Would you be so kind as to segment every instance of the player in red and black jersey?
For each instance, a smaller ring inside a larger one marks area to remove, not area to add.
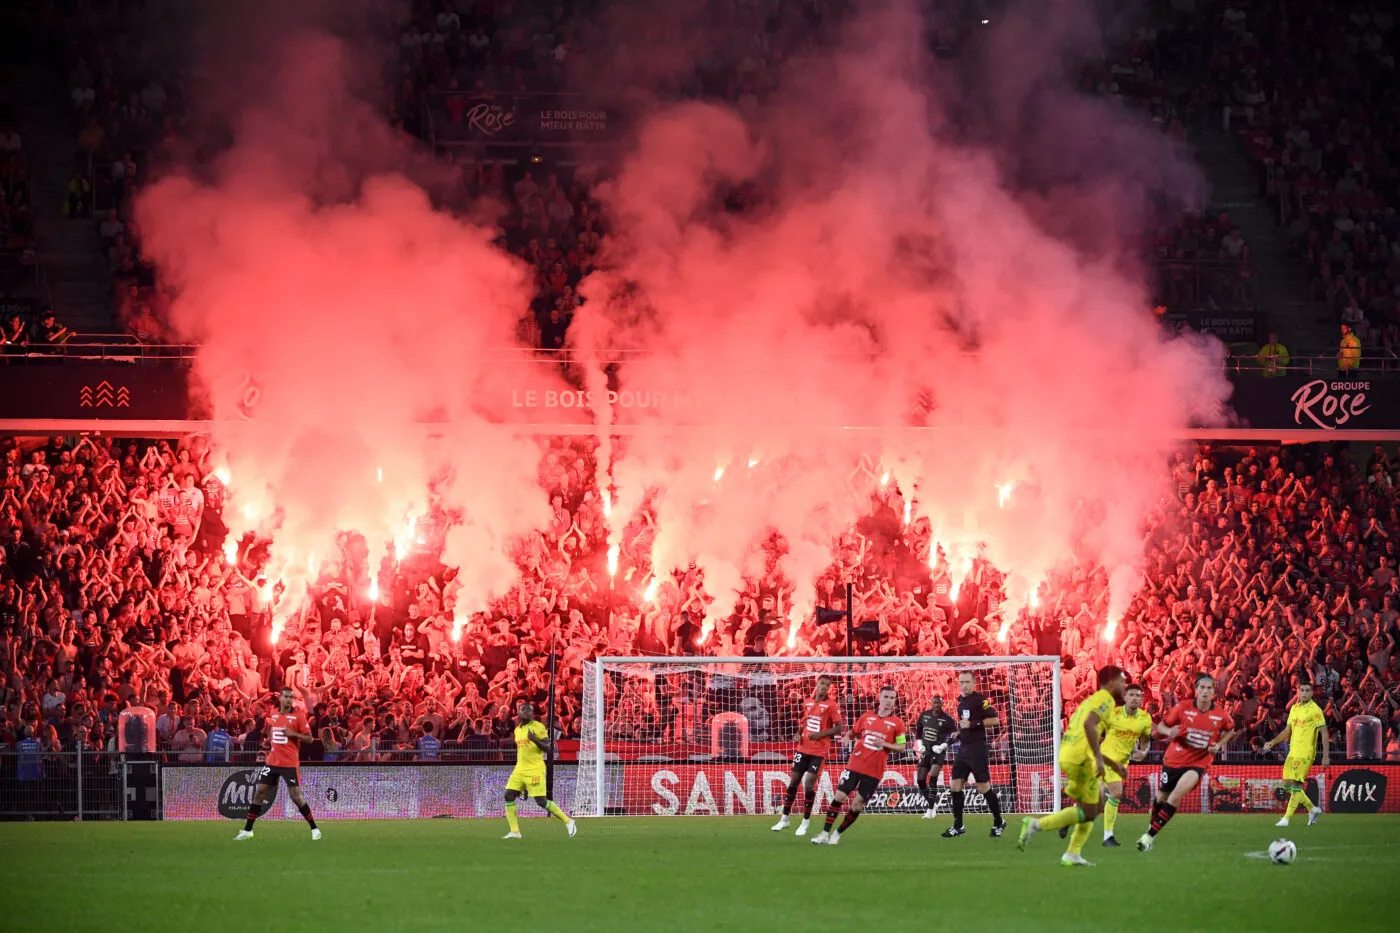
[[[813,696],[803,702],[802,714],[796,739],[797,745],[781,819],[771,829],[779,832],[791,825],[789,819],[799,788],[805,783],[806,797],[802,821],[795,835],[806,836],[816,796],[818,777],[829,751],[831,738],[840,732],[840,711],[836,702],[828,697],[832,680],[830,676],[822,675],[817,680]]]
[[[905,724],[895,713],[898,697],[893,686],[885,686],[880,690],[877,711],[864,713],[852,727],[848,735],[853,743],[850,757],[826,816],[824,830],[813,839],[814,844],[838,845],[841,836],[856,820],[882,780],[890,751],[903,751],[907,743]],[[839,828],[832,832],[833,825],[849,795],[850,801],[849,809]]]
[[[1149,831],[1137,841],[1137,849],[1145,852],[1152,848],[1155,837],[1174,816],[1181,800],[1198,787],[1200,780],[1206,775],[1215,755],[1237,734],[1234,721],[1227,711],[1214,705],[1215,685],[1212,675],[1201,673],[1195,677],[1195,701],[1181,703],[1169,710],[1156,727],[1156,732],[1170,741],[1164,756],[1164,766],[1160,788],[1153,806]]]
[[[265,811],[268,799],[280,780],[286,783],[289,794],[310,827],[313,840],[319,840],[321,835],[299,783],[299,751],[301,742],[314,741],[304,714],[295,710],[295,693],[291,687],[284,687],[279,696],[279,710],[268,718],[267,723],[270,748],[264,764],[257,772],[257,787],[248,812],[244,829],[235,837],[235,842],[253,838],[253,827],[256,820]]]

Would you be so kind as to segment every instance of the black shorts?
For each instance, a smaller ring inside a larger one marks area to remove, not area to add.
[[[280,779],[286,782],[289,787],[299,787],[299,769],[295,768],[262,765],[256,772],[256,784],[261,785],[270,785],[276,788]]]
[[[987,748],[982,745],[968,747],[961,747],[954,761],[951,774],[952,779],[966,781],[970,774],[976,783],[988,783],[990,779],[990,773]]]
[[[814,774],[820,774],[824,761],[824,757],[799,752],[795,755],[791,770],[792,774],[796,776],[804,776],[809,773]]]
[[[843,770],[840,775],[838,790],[848,795],[855,791],[865,802],[871,798],[880,784],[880,778],[875,777],[848,770]]]
[[[1169,795],[1176,787],[1184,775],[1190,772],[1195,772],[1202,780],[1207,773],[1205,768],[1192,766],[1184,767],[1170,767],[1164,766],[1162,771],[1159,792],[1164,795]]]
[[[931,751],[925,751],[919,760],[917,767],[921,769],[929,770],[940,769],[946,764],[946,751],[942,753],[935,753]]]

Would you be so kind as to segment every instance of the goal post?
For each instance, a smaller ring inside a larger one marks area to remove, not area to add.
[[[817,677],[828,674],[845,725],[875,707],[880,688],[890,684],[899,695],[897,711],[910,729],[910,751],[891,754],[881,786],[868,803],[868,812],[922,812],[925,802],[915,786],[914,722],[935,696],[942,697],[945,709],[956,718],[959,672],[973,671],[977,689],[988,697],[1001,723],[987,738],[993,783],[1007,812],[1041,812],[1058,808],[1062,784],[1057,762],[1061,738],[1060,658],[1041,656],[999,657],[782,658],[772,657],[603,657],[585,663],[575,810],[583,815],[729,815],[774,813],[780,810],[794,754],[802,701],[812,695]],[[817,807],[826,807],[850,750],[839,736],[818,782]],[[944,813],[954,748],[939,780],[940,811]],[[986,812],[985,800],[968,784],[967,812]]]

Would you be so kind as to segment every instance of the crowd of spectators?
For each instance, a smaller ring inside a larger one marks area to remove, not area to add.
[[[519,331],[526,344],[553,350],[561,346],[576,305],[576,284],[589,273],[607,228],[589,191],[596,172],[520,158],[484,160],[479,148],[456,150],[435,130],[462,117],[441,97],[442,92],[508,93],[567,91],[566,74],[590,74],[589,62],[606,49],[610,79],[620,87],[634,74],[653,88],[661,81],[675,95],[720,98],[750,112],[775,88],[785,59],[809,47],[840,5],[803,0],[736,3],[721,15],[735,40],[698,57],[694,67],[659,76],[647,57],[628,50],[663,41],[678,24],[663,16],[633,24],[620,42],[605,41],[598,31],[609,27],[589,5],[565,4],[537,10],[516,4],[455,4],[450,0],[424,0],[395,8],[373,25],[392,52],[385,58],[385,116],[398,128],[431,144],[462,171],[462,198],[493,197],[508,205],[500,242],[534,268],[538,293]],[[140,252],[140,232],[133,219],[132,196],[153,163],[179,152],[190,76],[181,69],[159,69],[149,44],[141,40],[140,10],[128,19],[100,19],[65,33],[69,84],[80,162],[70,188],[81,216],[96,207],[113,282],[113,310],[120,327],[148,343],[172,338],[166,313],[173,295]],[[1248,248],[1226,214],[1162,216],[1146,238],[1147,265],[1155,269],[1159,303],[1175,311],[1251,309],[1254,305],[1254,268]],[[1112,97],[1152,118],[1167,134],[1184,141],[1203,115],[1202,101],[1170,91],[1163,75],[1201,57],[1203,44],[1198,17],[1144,26],[1114,55],[1086,63],[1081,82],[1083,91]],[[976,27],[976,4],[967,4],[959,17],[940,7],[929,33],[936,54],[953,54],[962,31]]]
[[[1311,0],[1233,0],[1220,11],[1219,28],[1213,31],[1207,92],[1210,107],[1241,140],[1257,169],[1260,194],[1273,206],[1291,244],[1311,274],[1311,299],[1326,304],[1338,325],[1346,325],[1369,352],[1400,353],[1400,195],[1395,172],[1400,160],[1400,89],[1395,68],[1395,15],[1387,5],[1363,0],[1338,4]]]
[[[782,541],[773,538],[764,574],[747,579],[735,606],[706,591],[703,572],[693,567],[652,575],[653,516],[644,513],[621,533],[616,577],[608,575],[605,523],[585,441],[542,441],[540,481],[552,494],[553,520],[513,549],[520,581],[493,605],[463,617],[454,640],[456,573],[437,562],[435,545],[452,516],[431,508],[417,524],[423,546],[397,559],[346,533],[300,598],[267,576],[267,542],[228,542],[221,515],[228,498],[199,436],[172,443],[91,437],[5,443],[0,505],[0,743],[32,733],[50,747],[113,747],[117,712],[131,704],[154,708],[161,747],[193,759],[217,749],[256,751],[274,692],[289,684],[302,695],[319,742],[307,756],[349,761],[440,753],[441,743],[479,755],[499,755],[517,700],[545,698],[551,650],[558,656],[558,726],[564,737],[578,734],[583,661],[597,655],[843,655],[845,627],[804,624],[790,647],[786,611],[795,596],[778,571]],[[930,571],[928,521],[903,524],[901,495],[867,463],[851,479],[851,493],[870,503],[869,514],[834,543],[835,560],[816,586],[819,603],[839,606],[846,582],[854,586],[857,617],[878,620],[878,637],[862,649],[873,655],[1062,655],[1065,707],[1093,690],[1093,669],[1106,662],[1121,663],[1145,684],[1154,711],[1190,695],[1191,674],[1208,670],[1247,727],[1232,749],[1245,752],[1275,734],[1298,679],[1311,678],[1334,730],[1356,714],[1369,714],[1400,730],[1400,590],[1396,580],[1400,465],[1378,448],[1367,461],[1318,445],[1256,450],[1197,448],[1171,464],[1175,490],[1150,517],[1145,583],[1107,640],[1108,583],[1105,568],[1074,561],[1044,582],[1039,610],[1008,615],[999,570],[978,560],[965,573],[941,558]],[[756,735],[780,711],[753,709]]]

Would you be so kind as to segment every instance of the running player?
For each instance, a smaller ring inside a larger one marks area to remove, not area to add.
[[[1100,809],[1100,785],[1107,769],[1101,741],[1116,703],[1124,697],[1125,677],[1122,669],[1111,665],[1100,669],[1097,676],[1098,690],[1080,703],[1070,719],[1063,738],[1058,764],[1068,778],[1064,793],[1076,803],[1040,818],[1027,817],[1023,819],[1018,845],[1023,851],[1030,838],[1042,830],[1073,826],[1068,847],[1060,862],[1068,866],[1093,866],[1082,855],[1083,846],[1091,834],[1093,821]]]
[[[918,737],[920,755],[916,773],[916,784],[926,800],[925,820],[936,817],[938,779],[946,758],[947,749],[957,731],[957,723],[944,711],[942,696],[933,696],[929,709],[920,714],[916,724],[915,732]]]
[[[988,700],[975,689],[975,679],[972,672],[964,671],[959,674],[958,726],[959,748],[952,768],[951,793],[954,824],[941,834],[946,839],[966,834],[964,826],[965,785],[967,777],[972,776],[978,789],[986,800],[994,822],[990,835],[998,838],[1006,830],[997,793],[991,786],[986,731],[998,724],[997,714]]]
[[[1129,763],[1142,761],[1150,745],[1153,723],[1150,715],[1142,707],[1144,695],[1142,687],[1136,684],[1128,684],[1123,690],[1123,704],[1116,707],[1110,715],[1102,745],[1105,764],[1104,787],[1104,846],[1115,847],[1119,845],[1114,835],[1119,806],[1122,799]]]
[[[1201,779],[1207,774],[1215,756],[1237,732],[1232,718],[1227,711],[1214,707],[1215,685],[1212,675],[1200,673],[1195,677],[1195,701],[1183,702],[1169,710],[1156,728],[1156,733],[1170,740],[1165,754],[1162,781],[1152,812],[1150,828],[1137,842],[1138,851],[1149,851],[1153,846],[1155,837],[1174,816],[1181,800],[1198,786]]]
[[[837,845],[842,834],[853,825],[882,780],[890,751],[903,751],[907,741],[905,723],[895,713],[897,694],[893,686],[885,686],[880,689],[877,711],[862,715],[850,730],[847,737],[854,742],[846,770],[840,774],[840,782],[826,815],[824,830],[811,840],[815,844]],[[832,832],[832,826],[849,795],[850,807],[839,828]]]
[[[526,794],[551,815],[564,822],[569,836],[574,837],[577,831],[576,823],[555,803],[547,797],[546,768],[543,753],[549,749],[548,733],[544,725],[534,718],[535,710],[531,703],[523,701],[518,705],[518,724],[513,733],[517,750],[517,762],[508,779],[504,796],[509,831],[503,839],[521,839],[516,801],[522,794]]]
[[[279,694],[279,710],[266,719],[270,748],[264,764],[256,773],[257,786],[247,814],[245,826],[235,837],[235,842],[254,838],[253,828],[256,819],[265,812],[268,799],[277,787],[279,780],[284,782],[293,801],[310,827],[312,840],[319,840],[322,836],[299,784],[299,752],[301,741],[314,742],[304,713],[295,710],[295,694],[292,687],[284,687]]]
[[[1313,804],[1306,794],[1306,781],[1316,756],[1318,733],[1322,735],[1323,768],[1330,767],[1330,740],[1324,713],[1313,700],[1313,689],[1311,683],[1303,682],[1298,685],[1298,700],[1290,709],[1286,726],[1280,734],[1263,745],[1265,752],[1285,741],[1289,742],[1288,753],[1283,767],[1282,778],[1284,787],[1291,792],[1283,817],[1275,825],[1283,828],[1289,825],[1289,818],[1295,809],[1306,807],[1309,815],[1308,826],[1314,825],[1323,812],[1320,806]]]
[[[781,819],[772,827],[772,831],[781,831],[790,825],[789,818],[799,789],[805,784],[806,795],[802,820],[796,832],[797,837],[807,834],[816,797],[818,779],[825,760],[829,753],[830,739],[840,732],[840,711],[837,703],[828,697],[832,680],[829,675],[820,675],[817,680],[813,696],[804,701],[800,726],[795,740],[798,746],[792,767]]]

